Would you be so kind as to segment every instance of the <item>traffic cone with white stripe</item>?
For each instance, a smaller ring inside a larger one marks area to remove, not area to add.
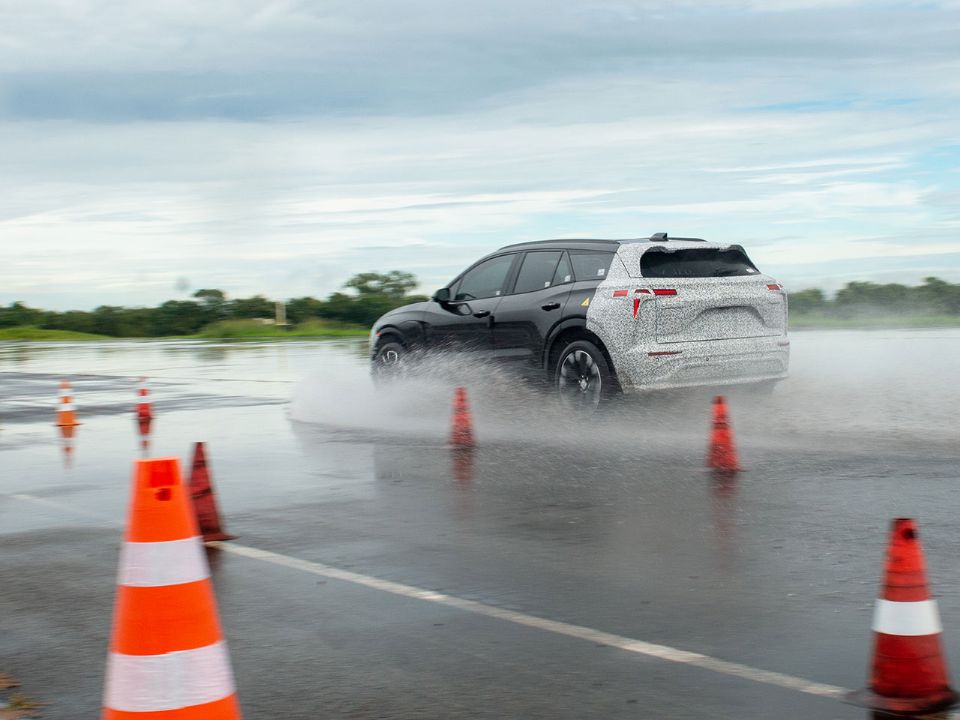
[[[138,420],[149,420],[153,418],[152,408],[152,404],[149,398],[149,390],[146,377],[140,377],[137,391],[138,401],[136,408],[136,412]]]
[[[886,561],[884,585],[876,602],[872,628],[874,632],[874,654],[869,687],[846,696],[850,702],[880,711],[905,714],[922,714],[950,707],[957,702],[958,697],[949,684],[947,666],[940,639],[942,628],[936,603],[931,597],[928,588],[923,553],[915,522],[907,517],[893,520]]]
[[[121,553],[111,645],[107,663],[102,720],[189,720],[237,720],[241,717],[228,653],[221,630],[207,562],[176,457],[136,460],[129,517]]]
[[[73,401],[71,386],[68,380],[62,380],[60,387],[59,399],[57,411],[57,420],[56,425],[59,427],[73,427],[81,424],[76,420],[75,407]]]
[[[140,445],[142,457],[148,457],[150,449],[150,437],[152,425],[152,419],[149,417],[139,417],[137,420],[137,427],[140,437]]]

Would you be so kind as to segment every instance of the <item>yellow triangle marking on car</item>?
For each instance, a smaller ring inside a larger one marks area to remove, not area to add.
[[[586,307],[589,306],[590,302],[590,298],[586,297],[581,304],[582,307]]]

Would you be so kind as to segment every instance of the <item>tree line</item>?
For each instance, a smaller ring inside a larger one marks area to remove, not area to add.
[[[202,289],[194,292],[191,300],[170,300],[154,308],[139,307],[101,306],[91,311],[56,312],[32,308],[18,301],[0,309],[0,327],[32,326],[52,330],[65,330],[119,337],[152,337],[193,335],[209,324],[227,320],[272,319],[275,315],[275,302],[261,295],[231,299],[220,289]],[[795,314],[843,318],[920,314],[960,316],[960,284],[954,284],[930,276],[919,286],[851,281],[832,298],[817,288],[789,293],[790,311]],[[302,297],[286,301],[286,315],[289,323],[296,324],[317,319],[369,326],[383,313],[408,303],[426,300],[425,296],[408,294],[418,284],[415,276],[400,270],[382,274],[370,272],[356,275],[343,285],[347,292],[334,292],[325,299]]]
[[[170,300],[152,308],[142,307],[101,306],[91,311],[55,312],[28,307],[23,302],[15,302],[6,307],[0,307],[0,327],[32,326],[52,330],[65,330],[119,337],[152,337],[193,335],[209,324],[228,320],[271,319],[275,317],[275,302],[261,295],[245,298],[229,299],[224,291],[217,289],[199,289],[187,300]],[[292,324],[317,319],[369,326],[383,313],[401,305],[428,299],[424,296],[408,294],[418,284],[414,275],[399,270],[386,273],[359,273],[344,284],[348,292],[334,292],[323,300],[311,297],[294,298],[285,303],[287,321]]]
[[[960,284],[953,284],[935,277],[927,277],[920,286],[909,286],[897,283],[883,284],[868,282],[849,282],[831,299],[820,289],[810,289],[789,293],[789,305],[791,313],[844,318],[854,318],[868,316],[937,315],[960,316]]]

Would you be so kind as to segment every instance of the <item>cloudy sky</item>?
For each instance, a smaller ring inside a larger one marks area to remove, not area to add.
[[[0,0],[0,301],[63,309],[110,304],[149,305],[208,286],[236,295],[324,296],[360,270],[412,270],[430,291],[478,256],[505,243],[550,237],[632,237],[661,231],[743,243],[762,268],[796,289],[813,286],[833,289],[852,279],[918,281],[930,273],[960,282],[960,0],[619,0],[615,1],[283,0]]]

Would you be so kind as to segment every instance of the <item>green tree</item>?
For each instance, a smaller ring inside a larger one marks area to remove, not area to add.
[[[800,314],[818,313],[823,311],[827,304],[827,300],[822,290],[816,289],[808,289],[802,291],[794,292],[789,294],[789,305],[791,312],[796,312]]]
[[[266,318],[273,318],[275,315],[275,303],[261,295],[257,295],[250,298],[241,298],[235,299],[227,303],[226,309],[230,318],[237,319]]]
[[[402,300],[407,292],[417,286],[417,280],[413,274],[406,272],[394,270],[384,274],[372,272],[358,273],[345,283],[345,287],[355,289],[360,296],[369,296],[376,295],[385,296],[394,300]]]
[[[93,311],[91,320],[94,333],[118,337],[124,334],[122,329],[124,308],[116,306],[99,306]]]
[[[199,289],[191,295],[200,301],[204,316],[204,324],[208,324],[229,318],[229,311],[226,293],[219,289]]]
[[[182,335],[189,335],[195,333],[206,324],[206,315],[200,304],[193,301],[181,301],[171,300],[162,304],[154,311],[152,327],[153,334],[157,336]]]
[[[217,289],[198,289],[192,296],[199,299],[205,304],[209,305],[222,304],[226,299],[226,294],[224,291]]]
[[[18,301],[11,303],[7,308],[0,308],[0,327],[10,327],[28,325],[38,325],[42,323],[45,315],[43,311],[34,309],[27,306],[23,303]]]
[[[83,311],[68,311],[61,313],[51,312],[46,314],[42,324],[43,328],[74,331],[79,332],[94,333],[92,313]]]
[[[960,313],[960,285],[952,284],[935,277],[926,277],[923,285],[911,289],[915,304],[932,312],[955,315]]]
[[[911,309],[909,288],[901,284],[879,284],[871,282],[851,282],[838,292],[834,302],[839,312],[846,317],[861,314],[901,314]]]
[[[288,322],[295,324],[301,323],[309,319],[321,317],[326,303],[313,297],[302,297],[289,300],[286,308]]]

